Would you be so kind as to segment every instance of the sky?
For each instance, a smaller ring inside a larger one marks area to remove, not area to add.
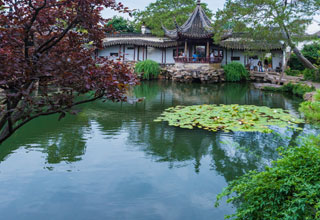
[[[128,6],[130,10],[137,9],[143,10],[145,7],[151,3],[157,1],[155,0],[120,0],[127,8]],[[226,0],[202,0],[203,3],[207,3],[208,4],[208,8],[215,12],[219,9],[223,9],[224,4]],[[314,32],[320,31],[320,27],[318,22],[314,22],[308,29],[307,32],[311,34],[316,33]],[[115,15],[120,15],[111,10],[108,9],[103,12],[103,16],[106,18],[110,18],[114,16]],[[316,19],[320,23],[320,16],[315,17],[315,21]],[[122,16],[128,17],[127,15],[119,14]]]

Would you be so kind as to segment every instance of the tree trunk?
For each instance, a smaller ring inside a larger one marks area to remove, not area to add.
[[[287,42],[292,51],[294,52],[299,60],[306,68],[310,69],[317,70],[317,66],[316,68],[307,58],[306,59],[303,55],[293,42],[291,38],[291,36],[286,26],[285,27],[284,23],[283,23],[279,25],[282,27],[282,28],[285,34],[285,38],[286,38],[288,42]]]
[[[285,74],[285,70],[287,69],[287,66],[291,56],[292,50],[289,51],[291,52],[286,53],[285,51],[286,56],[283,66],[281,75],[280,76],[278,81],[278,85],[280,85],[283,78]]]
[[[297,47],[293,47],[293,49],[291,46],[291,48],[296,55],[299,60],[306,68],[316,70],[318,69],[307,59],[306,59]]]

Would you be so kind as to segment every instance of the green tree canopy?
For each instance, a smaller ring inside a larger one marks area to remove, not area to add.
[[[154,3],[150,3],[144,10],[135,12],[134,15],[136,23],[137,21],[137,26],[139,27],[144,23],[147,27],[151,29],[152,34],[160,36],[164,35],[161,25],[161,23],[168,29],[175,29],[175,18],[178,24],[178,25],[182,25],[188,19],[190,15],[196,7],[196,0],[158,0]],[[208,9],[207,4],[201,4],[207,15],[210,19],[213,16],[212,11]]]
[[[301,51],[304,56],[313,64],[319,66],[320,66],[320,43],[316,42],[313,42],[315,43],[305,45]],[[293,54],[290,59],[288,64],[292,70],[304,70],[304,66],[303,65],[299,60],[295,54]]]
[[[118,32],[125,33],[131,33],[135,32],[135,29],[133,24],[134,23],[129,20],[119,16],[114,16],[107,24],[108,26],[112,26],[113,29]]]
[[[256,220],[278,219],[285,220],[309,220],[320,219],[320,180],[319,176],[320,168],[320,136],[311,136],[303,140],[301,146],[296,146],[290,147],[285,150],[281,150],[281,158],[273,162],[271,167],[266,167],[264,172],[252,171],[229,184],[219,196],[216,205],[219,205],[219,201],[226,196],[230,196],[227,202],[235,204],[237,209],[235,214],[225,217],[237,220],[249,219]]]
[[[248,33],[248,38],[256,40],[265,40],[278,42],[281,40],[287,44],[293,51],[304,66],[311,69],[317,69],[309,60],[304,57],[296,46],[297,42],[305,40],[305,34],[307,26],[312,23],[313,17],[318,14],[319,14],[320,0],[249,0],[227,0],[224,9],[217,12],[214,27],[216,32],[215,39],[218,43],[226,33],[225,24],[232,24],[231,27],[234,32],[239,32],[244,34]]]

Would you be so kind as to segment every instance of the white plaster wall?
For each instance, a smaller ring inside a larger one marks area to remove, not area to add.
[[[109,47],[98,51],[98,56],[100,56],[108,58],[110,58],[111,60],[110,53],[118,53],[121,57],[121,54],[119,54],[119,48],[121,47],[117,46],[111,46],[113,47]]]
[[[162,49],[152,47],[148,47],[148,52],[147,59],[152,60],[159,63],[162,63]]]
[[[226,63],[230,64],[232,62],[231,58],[232,56],[235,57],[240,57],[240,60],[235,61],[233,62],[238,62],[244,65],[247,63],[247,58],[246,54],[242,51],[238,50],[233,50],[233,52],[232,54],[232,50],[228,49],[229,50],[224,50],[224,58],[222,62],[222,65],[226,65]]]
[[[175,63],[173,55],[173,50],[176,50],[176,48],[167,48],[166,51],[166,62],[167,64],[171,64]]]
[[[134,46],[132,45],[126,45],[125,48],[125,61],[134,61]],[[133,49],[128,49],[131,48]]]
[[[145,60],[146,56],[146,51],[144,47],[139,47],[137,47],[136,50],[136,54],[140,56],[138,56],[139,59],[137,60],[141,61]],[[139,55],[138,52],[138,48],[139,48]]]
[[[278,67],[280,62],[282,63],[283,58],[283,54],[282,51],[274,51],[276,52],[272,52],[272,66],[274,70]]]

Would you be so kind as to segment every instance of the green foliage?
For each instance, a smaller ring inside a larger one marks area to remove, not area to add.
[[[315,43],[305,45],[301,51],[302,54],[312,63],[318,66],[320,65],[320,43],[316,42],[313,42]],[[299,60],[295,54],[293,54],[290,58],[289,62],[288,63],[288,67],[289,65],[291,69],[298,70],[304,70],[304,66],[303,65]]]
[[[263,88],[263,89],[267,91],[280,92],[287,92],[297,96],[303,98],[306,93],[310,92],[315,91],[315,88],[307,85],[301,84],[295,84],[289,83],[279,88],[269,87],[267,86]]]
[[[301,73],[302,72],[298,70],[294,70],[289,68],[289,69],[286,70],[285,73],[290,76],[299,76]]]
[[[196,128],[203,128],[203,129],[215,132],[219,130],[225,131],[227,132],[232,131],[261,132],[268,133],[273,131],[268,127],[272,126],[296,128],[293,124],[303,123],[303,121],[294,117],[288,113],[281,109],[273,109],[263,106],[231,105],[201,105],[197,106],[190,106],[186,107],[180,106],[172,107],[166,110],[155,122],[167,121],[170,126],[174,126],[191,129]]]
[[[299,84],[292,84],[290,83],[283,86],[284,91],[288,92],[292,92],[295,95],[301,97],[303,97],[306,93],[311,92],[315,90],[314,88],[307,85]]]
[[[317,91],[313,98],[314,98],[314,101],[316,101],[320,102],[320,90],[317,90]]]
[[[291,69],[296,70],[303,71],[305,68],[303,64],[299,61],[298,57],[294,54],[292,54],[288,62],[288,65]]]
[[[311,38],[306,36],[306,28],[312,23],[314,16],[319,13],[320,0],[314,0],[289,1],[277,0],[227,0],[223,10],[218,10],[215,17],[216,17],[213,29],[214,29],[215,33],[214,37],[216,44],[223,40],[226,33],[224,26],[227,23],[231,23],[233,33],[241,33],[240,39],[247,43],[254,49],[272,50],[273,44],[279,44],[279,41],[283,41],[287,45],[300,56],[301,56],[296,47],[297,43]],[[304,65],[309,68],[314,68],[309,62],[305,62]]]
[[[107,24],[107,26],[112,26],[113,29],[118,32],[123,33],[131,33],[135,32],[135,29],[133,23],[127,19],[124,18],[119,16],[114,16]]]
[[[317,75],[317,71],[320,71],[320,70],[305,69],[303,72],[304,78],[306,80],[314,81],[315,82],[319,82],[320,80],[319,76],[318,78]]]
[[[228,64],[223,67],[225,72],[227,82],[228,81],[235,82],[247,79],[249,76],[248,72],[242,64],[237,62],[233,62],[229,64]]]
[[[196,6],[196,0],[158,0],[155,2],[150,4],[142,11],[138,11],[134,13],[135,20],[138,25],[137,29],[140,28],[143,23],[149,28],[151,29],[152,34],[159,36],[165,35],[162,29],[161,22],[167,29],[175,29],[175,18],[179,26],[185,23]],[[213,17],[212,16],[212,12],[208,9],[207,4],[201,4],[209,18]]]
[[[301,103],[299,110],[301,112],[302,112],[308,121],[313,122],[319,123],[320,121],[320,90],[318,90],[316,94],[315,94],[313,98],[315,100],[311,101],[308,101]]]
[[[221,199],[226,196],[231,197],[226,202],[236,204],[237,209],[235,214],[225,217],[239,220],[246,219],[258,220],[275,219],[285,219],[289,220],[308,219],[312,220],[320,218],[320,136],[316,137],[308,137],[308,139],[304,139],[301,146],[291,147],[285,150],[280,148],[280,152],[282,158],[272,163],[272,167],[266,167],[265,171],[261,172],[253,171],[230,183],[217,198],[216,207]]]
[[[301,103],[299,110],[299,111],[303,113],[307,120],[311,122],[320,122],[320,102],[315,102],[308,101]]]
[[[157,78],[160,73],[161,69],[159,64],[156,62],[152,60],[147,60],[139,62],[138,62],[135,67],[135,72],[139,74],[142,74],[143,79],[152,79]]]

